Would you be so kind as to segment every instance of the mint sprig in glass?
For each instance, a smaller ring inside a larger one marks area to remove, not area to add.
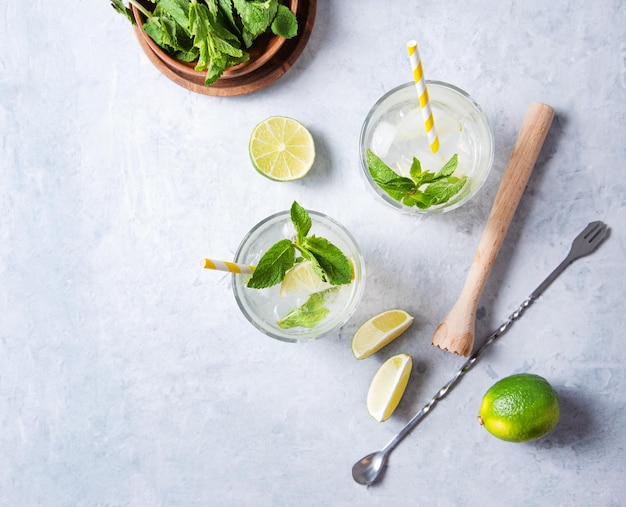
[[[290,217],[296,233],[292,239],[283,239],[274,244],[264,253],[246,286],[259,289],[270,287],[283,281],[287,271],[295,265],[298,252],[301,257],[310,261],[314,272],[320,279],[333,285],[349,284],[352,279],[352,264],[343,252],[328,239],[314,235],[309,235],[312,225],[310,214],[294,200],[290,212]]]

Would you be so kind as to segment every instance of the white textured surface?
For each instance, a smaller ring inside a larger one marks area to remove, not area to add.
[[[248,96],[220,99],[192,93],[165,79],[143,55],[128,24],[105,1],[53,2],[5,2],[0,9],[0,504],[14,506],[46,505],[229,506],[478,505],[623,506],[623,469],[626,447],[624,338],[626,101],[626,8],[622,0],[560,2],[497,0],[423,2],[319,0],[315,32],[297,64],[273,86]],[[365,193],[358,166],[358,134],[369,107],[383,92],[411,78],[404,42],[418,38],[427,77],[452,82],[475,96],[492,122],[497,145],[495,169],[475,202],[453,214],[422,220],[397,214]],[[226,276],[200,269],[201,257],[230,258],[244,232],[266,215],[289,207],[292,199],[337,218],[354,233],[365,256],[369,275],[364,300],[352,321],[336,336],[306,345],[287,345],[258,335],[239,313]],[[481,300],[477,337],[485,336],[511,312],[565,255],[573,238],[590,220],[605,220],[612,228],[611,237],[594,255],[574,263],[393,454],[384,481],[368,489],[353,483],[349,470],[356,459],[386,443],[459,367],[463,360],[430,347],[431,332],[458,295],[527,106],[534,101],[547,102],[558,114]],[[553,434],[534,443],[516,445],[495,440],[476,423],[481,394],[499,378],[523,370],[547,377],[562,398],[562,420]],[[279,185],[256,174],[248,161],[247,140],[254,123],[274,113],[292,116],[307,124],[317,141],[318,155],[313,172],[300,182]],[[414,355],[414,375],[398,412],[380,425],[365,413],[365,395],[372,375],[387,356],[402,351]],[[350,355],[350,336],[366,317],[395,305],[411,311],[417,320],[409,332],[375,357],[358,362]]]

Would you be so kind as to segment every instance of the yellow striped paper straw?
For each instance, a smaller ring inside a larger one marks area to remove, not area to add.
[[[203,267],[207,269],[222,271],[239,274],[252,274],[256,266],[249,265],[239,264],[231,262],[225,261],[214,260],[207,258],[203,258]]]
[[[408,53],[418,94],[420,106],[425,125],[428,140],[432,152],[437,153],[439,146],[439,141],[434,124],[434,120],[431,109],[426,84],[424,77],[422,64],[419,54],[416,40],[409,40],[407,44]]]

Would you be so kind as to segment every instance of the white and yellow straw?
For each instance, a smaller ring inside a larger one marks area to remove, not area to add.
[[[407,42],[407,48],[410,61],[413,72],[414,81],[417,89],[420,106],[425,125],[428,140],[432,152],[437,153],[439,146],[439,141],[434,124],[434,120],[431,109],[421,60],[419,54],[416,40],[411,40]]]
[[[209,269],[228,272],[238,274],[252,274],[256,266],[249,265],[239,264],[231,262],[225,261],[214,260],[207,258],[203,258],[203,268]]]

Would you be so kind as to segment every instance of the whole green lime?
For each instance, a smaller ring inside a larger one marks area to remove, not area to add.
[[[502,379],[494,384],[483,397],[479,413],[479,421],[491,434],[505,441],[518,442],[525,442],[545,436],[557,425],[560,417],[559,400],[556,392],[546,379],[538,375],[525,373],[510,376]]]

